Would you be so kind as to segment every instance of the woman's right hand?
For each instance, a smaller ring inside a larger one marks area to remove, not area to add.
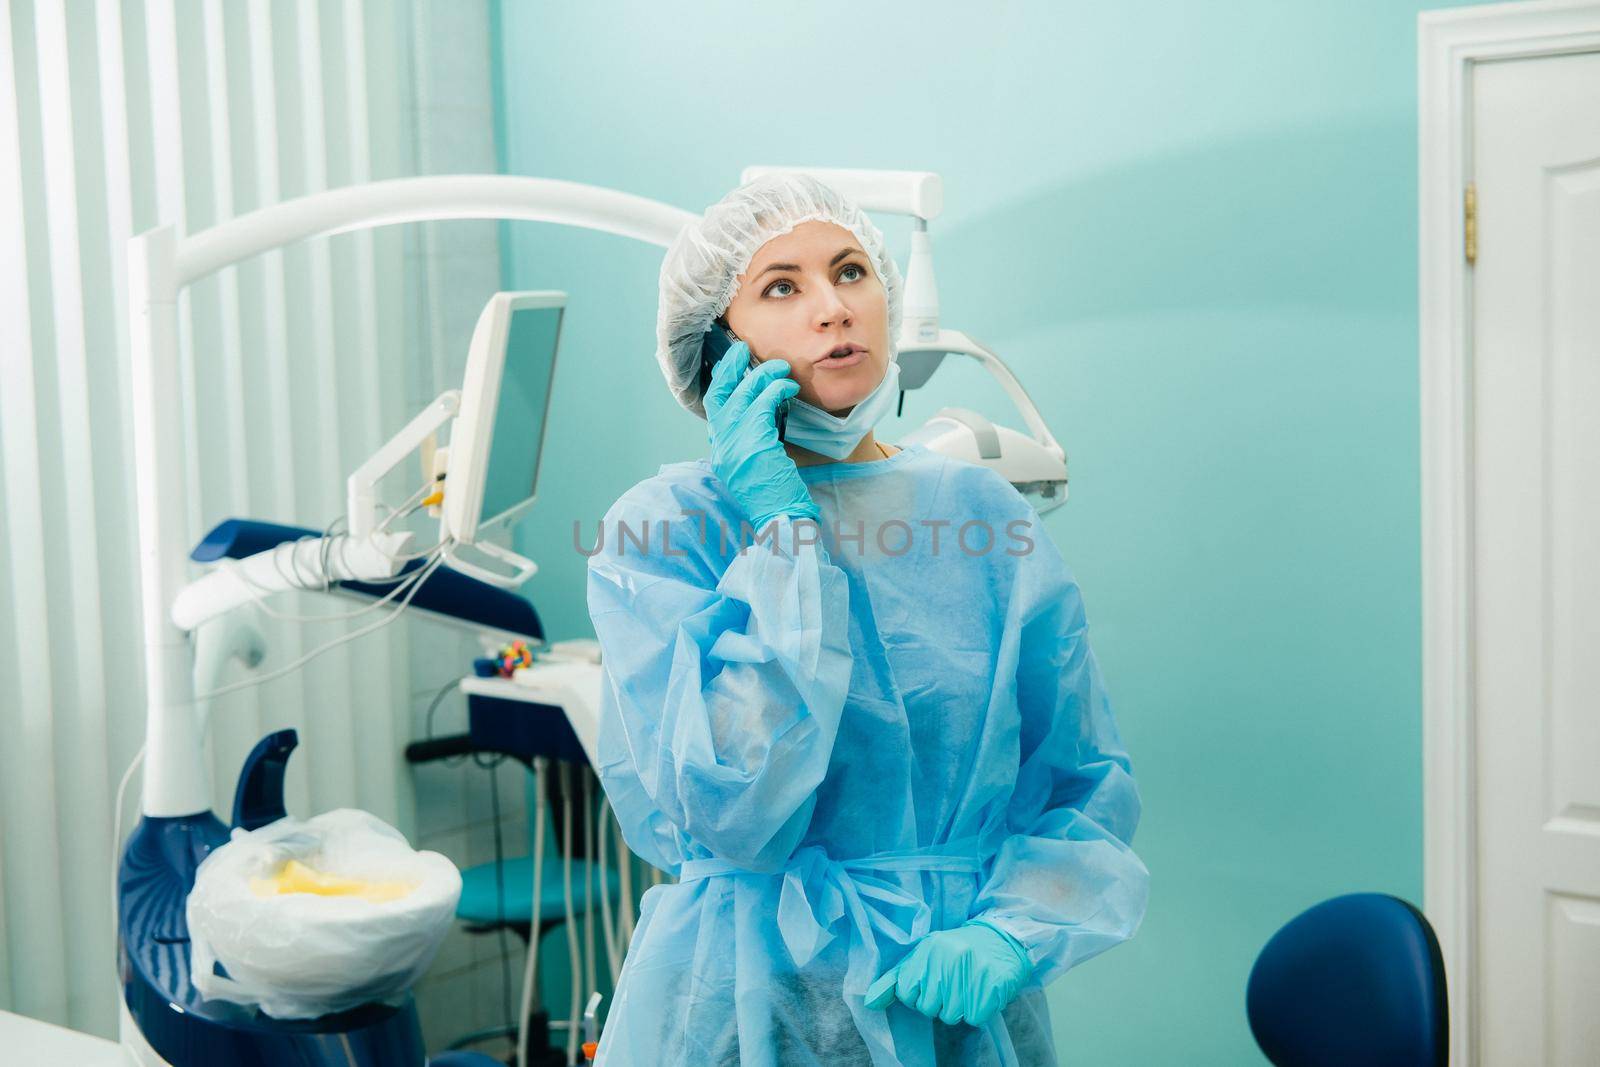
[[[787,376],[791,366],[783,359],[769,359],[752,368],[747,343],[736,341],[716,364],[704,402],[711,445],[711,465],[758,532],[773,519],[782,516],[820,520],[820,512],[776,434],[777,407],[799,391],[799,384]]]

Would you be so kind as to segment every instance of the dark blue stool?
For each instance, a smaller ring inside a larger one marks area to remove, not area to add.
[[[1247,1014],[1256,1042],[1275,1067],[1446,1067],[1448,1059],[1448,1012],[1445,972],[1437,938],[1423,914],[1404,900],[1383,894],[1351,894],[1319,903],[1287,923],[1270,939],[1257,958],[1247,985]]]

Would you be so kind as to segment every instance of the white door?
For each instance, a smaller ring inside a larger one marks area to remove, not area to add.
[[[1475,64],[1471,82],[1478,239],[1473,280],[1472,398],[1474,675],[1478,801],[1478,1048],[1481,1067],[1600,1066],[1600,52]]]

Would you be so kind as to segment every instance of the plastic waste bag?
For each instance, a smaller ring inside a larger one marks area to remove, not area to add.
[[[429,966],[452,922],[463,882],[453,862],[438,853],[413,851],[401,833],[369,812],[340,808],[304,821],[287,817],[253,831],[238,830],[200,864],[187,903],[192,982],[202,996],[260,1008],[265,1014],[282,1019],[313,1018],[374,1001],[397,1002]],[[218,961],[227,975],[213,973]]]

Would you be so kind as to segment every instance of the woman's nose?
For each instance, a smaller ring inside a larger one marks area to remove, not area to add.
[[[848,325],[852,318],[850,309],[829,289],[817,314],[817,325],[822,328],[827,328],[836,325]]]

